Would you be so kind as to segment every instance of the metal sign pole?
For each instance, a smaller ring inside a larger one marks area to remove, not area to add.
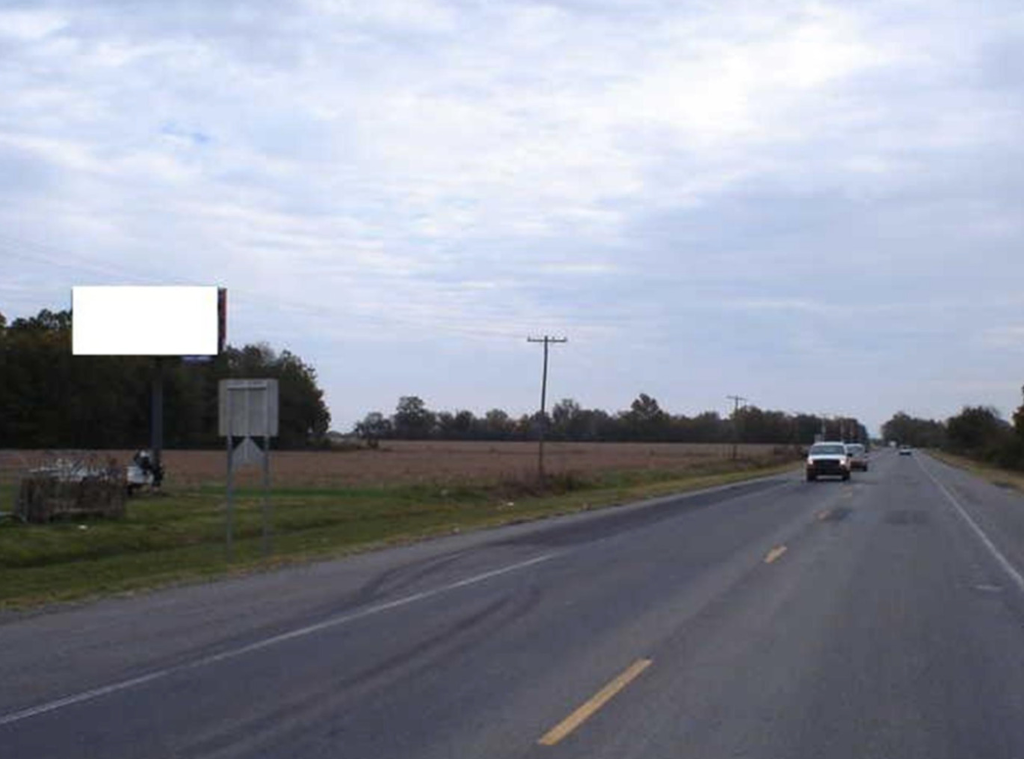
[[[264,561],[268,561],[272,553],[272,506],[270,502],[270,439],[278,434],[278,415],[279,393],[277,379],[225,379],[219,381],[219,434],[227,438],[227,496],[225,520],[225,544],[228,564],[234,560],[234,469],[252,462],[262,464],[263,491],[261,500],[262,528],[262,553]],[[236,435],[242,439],[241,444],[236,447],[234,440]],[[255,440],[263,437],[262,448]],[[236,397],[239,392],[243,397]],[[261,397],[254,397],[257,392]]]
[[[232,561],[233,555],[232,537],[233,527],[233,455],[234,451],[233,438],[232,394],[229,388],[226,392],[227,420],[227,493],[225,529],[226,533],[226,560],[229,565]]]

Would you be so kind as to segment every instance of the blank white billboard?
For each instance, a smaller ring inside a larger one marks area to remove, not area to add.
[[[214,286],[80,286],[72,288],[72,347],[74,355],[116,355],[187,356],[216,355],[218,351],[218,288]]]

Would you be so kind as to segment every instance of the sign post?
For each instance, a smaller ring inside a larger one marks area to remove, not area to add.
[[[219,381],[219,434],[226,438],[227,468],[225,530],[226,559],[229,564],[233,559],[234,502],[234,472],[236,465],[257,464],[262,465],[262,550],[265,561],[271,554],[271,515],[269,499],[269,474],[270,438],[278,435],[278,412],[279,392],[278,381],[271,379],[227,379]],[[262,449],[253,439],[261,437],[263,441]],[[240,443],[235,443],[236,438],[241,438]]]

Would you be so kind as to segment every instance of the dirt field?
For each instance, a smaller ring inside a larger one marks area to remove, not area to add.
[[[501,442],[384,441],[379,450],[307,452],[272,452],[271,475],[273,487],[318,487],[485,481],[531,477],[537,470],[537,443]],[[583,474],[612,470],[650,469],[684,471],[730,457],[732,446],[676,443],[550,443],[546,445],[546,470],[551,473],[570,471]],[[223,483],[225,479],[226,451],[187,451],[165,450],[166,489]],[[14,482],[23,471],[58,456],[89,459],[99,465],[111,457],[123,465],[129,461],[133,451],[57,452],[0,450],[0,482]],[[742,458],[770,458],[774,445],[742,445],[739,452]],[[259,471],[252,466],[239,471],[239,485],[259,483]]]

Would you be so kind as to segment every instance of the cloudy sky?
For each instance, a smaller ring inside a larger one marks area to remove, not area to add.
[[[1024,363],[1024,6],[1019,0],[840,2],[597,0],[405,0],[0,2],[0,311],[10,318],[68,305],[74,284],[217,284],[229,288],[229,340],[288,348],[316,367],[338,430],[373,410],[392,411],[399,395],[419,395],[434,409],[531,411],[538,402],[541,351],[527,335],[565,335],[570,342],[552,349],[549,397],[620,410],[643,390],[676,414],[729,409],[726,394],[740,393],[762,408],[855,415],[874,428],[897,411],[943,418],[966,404],[993,404],[1006,415],[1020,403]]]

